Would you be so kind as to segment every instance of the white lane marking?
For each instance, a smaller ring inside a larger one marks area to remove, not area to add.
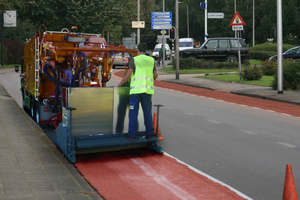
[[[288,143],[282,142],[277,142],[277,144],[279,144],[283,146],[285,146],[291,148],[296,148],[296,146]]]
[[[207,119],[207,121],[218,124],[222,123],[211,119]]]
[[[194,116],[196,114],[190,113],[184,113],[187,115]]]
[[[165,177],[160,174],[156,173],[156,169],[155,171],[150,165],[146,163],[140,158],[131,158],[132,161],[137,165],[150,177],[152,177],[155,182],[171,191],[172,193],[180,199],[185,200],[197,200],[187,192],[181,188],[171,182]]]
[[[165,155],[170,157],[174,159],[178,162],[185,165],[195,172],[213,181],[214,182],[218,183],[226,187],[240,196],[248,200],[253,200],[253,199],[247,196],[239,191],[224,183],[203,172],[191,166],[176,158],[165,152],[164,153]]]
[[[242,130],[242,132],[252,135],[256,135],[259,134],[251,131],[246,130]]]

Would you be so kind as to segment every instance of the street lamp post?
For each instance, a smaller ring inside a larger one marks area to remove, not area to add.
[[[186,5],[187,7],[187,36],[189,39],[189,13],[188,4]],[[178,4],[183,3],[185,2],[178,2]]]
[[[140,28],[138,28],[137,31],[137,44],[141,43],[140,42]],[[138,6],[137,13],[138,11],[137,15],[138,13],[138,21],[140,21],[140,0],[138,0]]]
[[[188,3],[187,5],[187,33],[189,39],[189,14]]]
[[[283,52],[282,48],[283,46],[282,26],[282,2],[281,0],[277,0],[277,39],[277,78],[278,82],[277,84],[278,90],[278,94],[283,94],[283,54],[282,56]]]
[[[179,40],[178,42],[179,38],[179,24],[178,7],[178,0],[175,0],[175,10],[176,26],[175,33],[176,31],[175,35],[176,39],[175,38],[176,44],[175,50],[176,66],[176,80],[179,80]]]
[[[255,0],[253,0],[253,46],[255,46]]]

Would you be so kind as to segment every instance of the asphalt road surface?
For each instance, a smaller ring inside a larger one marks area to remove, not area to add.
[[[216,99],[176,91],[159,87],[156,87],[153,99],[153,104],[161,104],[165,106],[160,110],[160,127],[164,140],[159,142],[163,147],[165,152],[209,175],[227,184],[248,196],[254,199],[271,200],[282,199],[286,164],[291,164],[293,168],[294,177],[296,185],[300,183],[300,142],[299,129],[300,118],[266,110],[230,103]],[[0,72],[0,82],[16,100],[21,106],[21,100],[19,88],[19,79],[18,74],[10,72],[6,73]],[[120,78],[113,76],[108,86],[117,84],[120,80]],[[279,106],[291,106],[288,104],[280,103]],[[253,101],[258,102],[263,100],[253,98]],[[298,195],[300,190],[298,186]],[[271,104],[275,102],[269,101]]]

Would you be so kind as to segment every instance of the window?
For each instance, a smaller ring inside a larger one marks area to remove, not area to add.
[[[238,42],[239,42],[239,46],[242,47],[241,43],[240,42],[241,41],[234,40],[230,40],[231,42],[232,47],[234,48],[238,48]]]
[[[219,47],[222,48],[230,48],[229,40],[219,40]]]
[[[213,49],[217,48],[218,44],[218,40],[210,40],[207,44],[207,46],[206,44],[207,49]]]

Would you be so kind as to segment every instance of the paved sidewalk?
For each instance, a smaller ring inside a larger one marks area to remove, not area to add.
[[[82,177],[74,166],[67,161],[52,141],[44,134],[42,130],[17,104],[0,84],[0,199],[3,200],[55,200],[67,199],[72,200],[94,200],[102,199],[98,194]]]
[[[244,84],[234,83],[219,81],[212,80],[200,78],[194,78],[197,76],[204,76],[204,74],[180,74],[178,81],[175,74],[169,75],[159,70],[163,67],[157,67],[159,75],[158,80],[175,83],[185,85],[196,87],[204,88],[212,90],[221,91],[241,95],[259,98],[276,101],[300,105],[300,91],[283,91],[283,94],[278,94],[278,90],[274,90],[270,87],[266,87]]]

